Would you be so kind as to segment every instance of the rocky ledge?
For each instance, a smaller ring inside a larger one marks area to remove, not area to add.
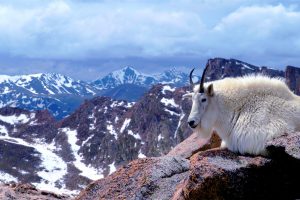
[[[217,138],[213,138],[206,147],[200,146],[200,152],[193,148],[196,144],[203,144],[200,138],[193,135],[188,140],[193,144],[189,145],[185,142],[165,156],[156,158],[146,158],[136,160],[121,168],[111,175],[103,179],[93,182],[84,190],[80,194],[76,200],[113,199],[211,199],[295,199],[300,198],[299,182],[300,178],[300,133],[294,133],[282,136],[267,143],[267,148],[269,152],[269,157],[242,155],[236,154],[224,149],[217,148],[205,150],[205,149],[214,147],[221,142]],[[184,152],[185,147],[188,152]]]
[[[0,199],[3,200],[70,200],[71,198],[67,196],[63,195],[59,195],[48,191],[40,190],[36,189],[34,185],[28,184],[19,184],[11,183],[13,184],[8,184],[0,185]]]

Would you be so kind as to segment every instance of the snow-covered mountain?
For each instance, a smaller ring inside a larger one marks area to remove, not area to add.
[[[167,70],[160,74],[155,75],[155,77],[158,82],[158,83],[165,84],[173,85],[177,87],[180,87],[185,86],[189,84],[189,74],[181,71],[179,71],[174,68],[173,69]],[[194,75],[194,77],[193,79],[199,80],[200,76]]]
[[[37,110],[48,109],[57,119],[61,119],[71,114],[85,99],[89,99],[95,96],[107,96],[119,100],[125,100],[133,102],[138,101],[154,84],[168,84],[175,87],[181,87],[189,84],[189,72],[182,72],[175,69],[170,69],[158,74],[146,74],[138,71],[131,67],[126,67],[122,69],[114,71],[99,79],[90,83],[82,81],[76,81],[66,76],[58,74],[38,74],[15,76],[0,75],[0,107],[8,106],[21,108],[29,110]],[[215,80],[230,76],[240,76],[251,73],[265,73],[272,76],[284,76],[283,71],[273,70],[266,67],[259,67],[234,59],[228,59],[216,58],[210,60],[210,70],[207,75],[208,80]],[[199,76],[193,78],[195,82]]]
[[[5,94],[12,92],[16,90],[25,93],[43,95],[56,95],[69,94],[83,96],[92,95],[96,94],[95,88],[91,87],[89,84],[82,81],[76,81],[66,76],[59,74],[52,73],[46,74],[40,73],[42,74],[36,74],[16,76],[12,76],[0,75],[0,93]]]
[[[76,81],[64,75],[51,73],[47,74],[37,74],[14,76],[0,75],[0,107],[8,106],[22,108],[28,110],[41,110],[46,109],[50,111],[57,119],[61,119],[70,114],[86,99],[96,96],[108,96],[114,99],[122,99],[130,101],[137,101],[143,94],[149,90],[152,85],[159,83],[166,83],[173,84],[177,86],[181,86],[187,84],[188,76],[187,74],[174,70],[166,71],[165,73],[157,75],[148,75],[141,73],[130,67],[125,68],[112,72],[102,78],[91,83],[89,83],[82,81]]]
[[[162,73],[152,75],[141,73],[131,67],[126,67],[122,69],[112,72],[105,76],[91,83],[91,85],[100,90],[99,95],[108,96],[114,99],[124,99],[130,101],[136,101],[151,88],[154,84],[168,84],[173,86],[180,87],[185,86],[189,84],[189,74],[173,69],[165,71]],[[199,77],[196,78],[199,79]]]
[[[111,89],[123,84],[132,84],[147,87],[156,83],[158,82],[155,78],[155,77],[138,72],[138,71],[131,67],[126,67],[120,70],[114,71],[103,77],[93,82],[92,85],[101,90],[110,89]]]
[[[179,86],[183,86],[188,84],[189,82],[189,75],[190,74],[179,71],[174,68],[175,69],[168,70],[162,73],[158,74],[151,75],[138,72],[138,71],[131,67],[126,67],[122,69],[112,72],[105,76],[93,82],[92,81],[92,85],[101,90],[106,89],[116,88],[118,86],[125,84],[131,84],[144,87],[149,89],[152,85],[160,83],[163,84],[169,84]]]
[[[0,107],[8,106],[21,108],[29,110],[40,110],[47,109],[57,118],[61,118],[67,115],[80,105],[84,99],[91,97],[97,93],[97,89],[82,81],[76,81],[66,76],[51,73],[53,74],[38,74],[15,76],[0,75]]]

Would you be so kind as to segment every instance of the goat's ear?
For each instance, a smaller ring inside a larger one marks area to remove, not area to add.
[[[213,84],[211,84],[207,87],[207,91],[206,92],[208,96],[213,96],[214,94]]]
[[[184,94],[182,97],[182,99],[192,98],[193,93],[186,93],[188,94]]]

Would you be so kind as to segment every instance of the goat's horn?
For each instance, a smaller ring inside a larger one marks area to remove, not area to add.
[[[200,93],[204,93],[204,85],[205,75],[209,65],[209,62],[208,62],[205,67],[203,71],[200,83],[199,92]]]
[[[192,79],[193,73],[195,69],[194,67],[191,71],[189,76],[190,80],[190,85],[192,88],[193,89],[194,88],[194,84]]]

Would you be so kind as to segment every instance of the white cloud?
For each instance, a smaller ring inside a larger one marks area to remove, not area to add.
[[[279,4],[275,6],[267,5],[269,6],[253,6],[240,8],[226,16],[213,28],[212,39],[217,39],[217,42],[222,43],[217,47],[222,51],[226,51],[228,57],[241,54],[251,54],[256,57],[253,59],[276,59],[276,57],[281,56],[278,59],[293,57],[300,54],[300,34],[299,30],[300,24],[300,12]],[[215,52],[218,53],[217,49]]]
[[[276,6],[267,6],[261,7],[257,6],[247,7],[240,8],[226,16],[216,25],[214,29],[218,31],[224,31],[222,32],[233,31],[238,31],[239,29],[243,29],[244,33],[249,34],[250,38],[252,34],[256,37],[261,37],[265,38],[267,36],[273,36],[275,30],[285,31],[284,27],[285,28],[290,28],[295,29],[297,28],[292,26],[300,23],[300,12],[296,12],[292,10],[287,9],[282,5],[280,4]]]
[[[240,0],[180,0],[176,1],[168,0],[163,1],[131,0],[118,1],[104,0],[91,0],[87,1],[79,0],[25,0],[14,0],[8,1],[0,0],[0,54],[34,58],[83,60],[97,58],[104,59],[115,58],[124,59],[128,57],[168,57],[173,59],[182,56],[189,56],[205,60],[210,57],[234,57],[258,64],[284,65],[289,64],[297,65],[300,61],[299,55],[300,51],[300,15],[298,1],[291,0],[289,4],[275,0],[250,1]]]
[[[59,57],[88,56],[91,54],[108,54],[108,56],[120,56],[122,53],[125,56],[136,56],[137,54],[152,55],[159,55],[162,53],[172,53],[178,51],[174,44],[187,41],[192,37],[186,35],[188,34],[192,35],[196,32],[201,31],[203,25],[200,19],[195,13],[167,10],[158,10],[154,7],[120,4],[101,3],[97,4],[78,3],[63,1],[52,1],[51,3],[40,5],[30,8],[24,8],[8,6],[0,4],[0,42],[6,46],[5,50],[10,49],[10,53],[18,55],[22,55],[42,57]]]

